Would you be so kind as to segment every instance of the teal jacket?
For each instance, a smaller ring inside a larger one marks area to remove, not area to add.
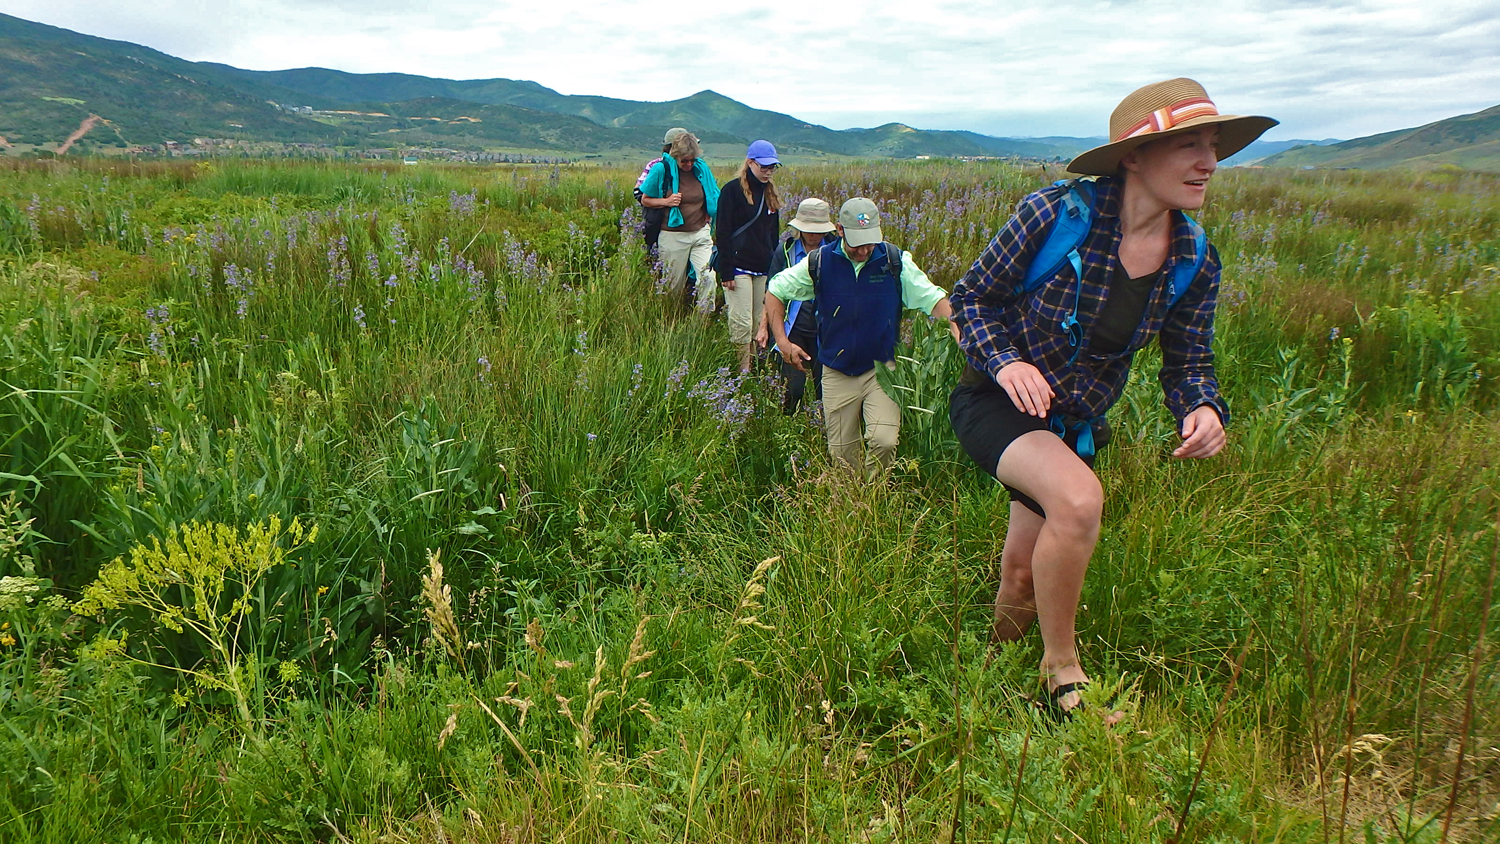
[[[678,184],[678,162],[670,156],[665,156],[661,162],[651,167],[639,187],[643,195],[655,198],[664,198],[672,193],[664,191],[664,173],[668,184],[675,188]],[[710,167],[700,158],[694,161],[694,172],[704,190],[706,211],[712,224],[717,210],[720,191]],[[679,208],[673,207],[668,209],[667,226],[672,227],[682,226],[685,222]]]

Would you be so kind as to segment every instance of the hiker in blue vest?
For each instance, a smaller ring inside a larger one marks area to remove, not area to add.
[[[837,240],[829,204],[820,198],[810,197],[800,202],[788,229],[773,250],[768,274],[773,277],[783,270],[801,262],[809,252]],[[791,343],[803,349],[810,358],[811,375],[816,389],[820,390],[821,365],[818,361],[817,330],[812,303],[793,300],[787,304],[787,314],[783,324],[784,331]],[[790,415],[797,409],[805,393],[809,373],[784,361],[780,369],[786,384],[782,407],[783,415]],[[769,324],[764,316],[754,341],[764,348],[770,336]]]
[[[670,144],[668,155],[650,168],[639,186],[642,205],[648,209],[663,209],[667,213],[659,236],[658,247],[664,267],[666,293],[676,299],[682,297],[686,288],[690,266],[697,281],[698,306],[706,311],[712,308],[713,285],[706,281],[712,275],[707,271],[713,243],[710,231],[718,205],[719,190],[711,170],[703,159],[699,140],[689,132],[681,132]]]
[[[868,198],[855,197],[842,204],[836,227],[839,239],[809,253],[804,259],[771,279],[765,299],[768,323],[784,361],[802,371],[813,356],[788,338],[784,325],[787,302],[800,301],[815,307],[825,428],[829,451],[835,462],[854,468],[863,463],[867,477],[877,478],[893,461],[899,435],[900,409],[876,381],[875,366],[893,363],[903,307],[920,310],[938,318],[951,319],[952,312],[944,290],[934,285],[905,251],[883,239],[877,206]],[[864,456],[861,462],[861,419],[864,424]]]
[[[1218,160],[1236,153],[1277,123],[1271,118],[1221,115],[1198,82],[1178,78],[1142,87],[1125,98],[1110,116],[1110,142],[1071,161],[1068,171],[1098,178],[1057,184],[1027,196],[956,288],[951,299],[968,365],[950,400],[950,420],[964,451],[1009,490],[1012,500],[994,612],[994,640],[1017,641],[1038,620],[1043,641],[1044,707],[1061,718],[1078,706],[1088,678],[1076,652],[1075,619],[1087,566],[1098,538],[1104,495],[1092,468],[1095,452],[1109,439],[1104,413],[1121,396],[1133,354],[1155,339],[1162,349],[1161,386],[1181,439],[1175,458],[1209,458],[1222,450],[1229,413],[1215,378],[1211,345],[1221,263],[1197,224],[1183,212],[1199,209]]]

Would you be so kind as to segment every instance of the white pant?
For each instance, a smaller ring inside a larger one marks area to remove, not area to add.
[[[709,226],[706,225],[696,232],[661,231],[658,244],[659,254],[664,266],[665,293],[679,300],[685,288],[689,263],[694,268],[698,281],[698,306],[702,309],[706,291],[709,309],[712,308],[714,281],[708,266],[713,244]]]
[[[761,275],[751,276],[737,272],[734,276],[735,290],[730,290],[726,287],[724,293],[731,344],[742,345],[751,343],[762,316],[768,276]]]

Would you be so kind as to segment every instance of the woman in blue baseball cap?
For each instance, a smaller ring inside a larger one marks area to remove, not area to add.
[[[772,175],[780,165],[774,146],[767,140],[755,140],[748,146],[745,159],[734,178],[720,188],[715,225],[716,271],[724,290],[731,342],[736,346],[740,372],[749,372],[753,355],[753,334],[761,320],[769,267],[778,237],[781,202],[772,182]]]

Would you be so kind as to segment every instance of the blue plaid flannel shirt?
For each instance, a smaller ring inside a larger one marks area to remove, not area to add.
[[[1023,360],[1037,366],[1054,391],[1053,409],[1080,418],[1100,417],[1117,401],[1125,385],[1133,353],[1158,337],[1164,361],[1159,373],[1166,406],[1179,422],[1198,405],[1212,405],[1227,426],[1230,416],[1214,375],[1211,343],[1221,264],[1212,246],[1202,269],[1178,304],[1167,312],[1167,272],[1161,272],[1141,323],[1124,353],[1098,356],[1087,352],[1094,324],[1106,301],[1109,281],[1118,268],[1119,212],[1123,184],[1111,176],[1097,180],[1097,194],[1090,232],[1079,248],[1084,278],[1080,289],[1067,261],[1054,277],[1023,296],[1021,286],[1025,272],[1060,212],[1065,188],[1049,187],[1028,195],[953,291],[950,300],[961,334],[961,345],[972,366],[994,379],[1006,364]],[[1184,216],[1175,212],[1168,263],[1193,260],[1193,236]],[[1073,351],[1060,325],[1073,309],[1075,290],[1078,294],[1078,319],[1084,331],[1084,350],[1070,367]]]

